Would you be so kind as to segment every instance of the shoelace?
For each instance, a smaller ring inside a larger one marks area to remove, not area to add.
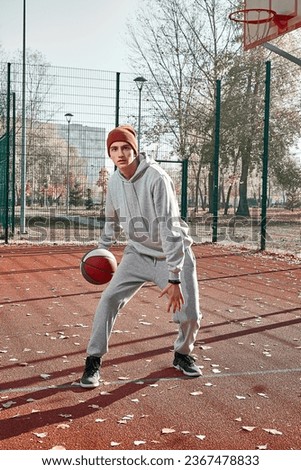
[[[86,369],[86,373],[94,373],[98,371],[99,367],[99,366],[96,362],[92,361],[91,361],[87,364]]]
[[[192,365],[195,361],[195,359],[191,356],[188,355],[184,357],[183,360],[190,365]]]

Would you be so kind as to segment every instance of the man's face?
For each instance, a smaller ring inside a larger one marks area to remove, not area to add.
[[[122,172],[126,170],[134,161],[136,158],[133,148],[126,142],[118,141],[113,143],[110,147],[109,152],[111,158],[116,167]]]

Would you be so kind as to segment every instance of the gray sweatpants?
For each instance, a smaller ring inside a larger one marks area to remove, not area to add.
[[[165,259],[157,259],[147,256],[139,254],[128,246],[125,250],[122,260],[112,279],[102,295],[96,310],[93,324],[92,333],[87,350],[87,354],[93,356],[102,357],[108,350],[108,343],[115,320],[118,313],[142,286],[146,282],[152,282],[162,289],[167,286],[168,278],[168,267]],[[183,269],[181,273],[181,284],[184,301],[182,308],[173,315],[174,322],[179,324],[179,330],[178,335],[174,343],[174,350],[182,354],[191,354],[197,334],[200,327],[200,322],[202,317],[199,306],[199,294],[196,271],[195,260],[192,250],[189,247],[185,252],[185,257]]]

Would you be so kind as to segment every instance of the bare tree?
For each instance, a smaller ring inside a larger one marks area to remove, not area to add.
[[[182,159],[189,158],[192,163],[190,177],[196,179],[195,184],[191,184],[194,194],[196,212],[198,207],[198,196],[202,194],[200,186],[203,174],[209,170],[209,211],[211,206],[212,174],[212,164],[214,148],[215,98],[216,80],[222,79],[222,109],[220,163],[222,178],[229,185],[223,188],[228,194],[224,197],[225,209],[227,213],[234,181],[239,180],[239,201],[237,209],[237,215],[248,216],[248,179],[257,167],[259,171],[262,163],[265,83],[265,63],[271,56],[264,48],[257,48],[245,54],[242,49],[242,29],[234,28],[228,17],[228,11],[241,7],[241,1],[211,0],[154,0],[140,14],[136,25],[130,29],[135,62],[149,74],[149,94],[156,104],[154,121],[149,130],[150,141],[167,136],[175,153]],[[300,134],[300,117],[294,104],[286,98],[297,92],[297,82],[286,78],[288,67],[284,60],[273,56],[277,71],[273,79],[272,86],[270,162],[271,166],[286,153]]]
[[[174,152],[182,159],[189,159],[194,155],[193,174],[197,179],[195,187],[195,209],[197,210],[200,191],[200,176],[204,167],[212,164],[212,152],[214,141],[214,122],[216,79],[221,76],[225,67],[225,55],[231,41],[225,23],[226,14],[225,10],[227,3],[215,0],[154,0],[146,10],[141,12],[135,26],[130,28],[134,55],[151,76],[149,92],[156,105],[156,114],[153,125],[149,131],[150,139],[159,139],[162,134],[169,139]]]

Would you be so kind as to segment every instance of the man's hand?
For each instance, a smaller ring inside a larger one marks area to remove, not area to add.
[[[184,300],[180,284],[167,284],[167,286],[162,290],[160,296],[159,294],[159,298],[164,297],[162,296],[167,295],[169,300],[167,307],[167,312],[170,312],[171,308],[174,314],[177,310],[181,310],[183,303],[184,305]]]

